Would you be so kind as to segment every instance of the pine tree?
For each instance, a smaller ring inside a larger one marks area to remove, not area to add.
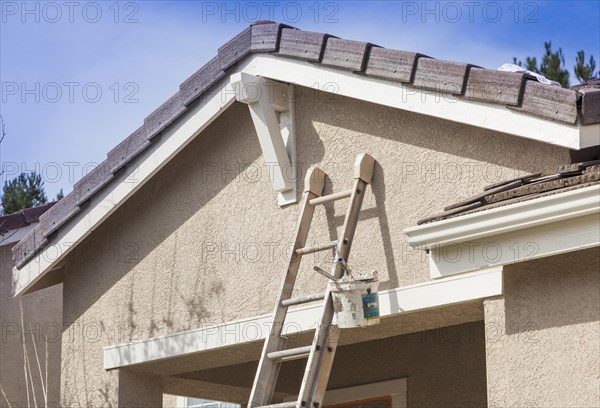
[[[551,48],[551,42],[545,42],[544,45],[545,49],[545,53],[538,68],[536,57],[526,57],[526,69],[540,74],[551,80],[558,82],[563,87],[569,87],[569,71],[564,67],[565,63],[564,55],[560,47],[557,52],[553,52]],[[513,58],[514,63],[523,66],[521,61],[517,61],[517,59]]]
[[[574,67],[574,72],[577,79],[582,83],[590,80],[591,79],[595,78],[595,72],[596,64],[593,55],[590,55],[588,64],[585,63],[585,55],[583,50],[577,52],[576,63]]]
[[[10,181],[5,181],[2,196],[2,209],[4,214],[10,214],[23,209],[44,204],[47,200],[44,190],[42,177],[34,172],[30,173],[22,173],[14,179]]]

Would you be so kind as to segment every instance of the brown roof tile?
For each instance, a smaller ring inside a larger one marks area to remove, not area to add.
[[[519,105],[520,101],[522,86],[525,76],[523,73],[518,73],[499,71],[474,67],[469,70],[465,97],[471,100],[481,101],[506,105],[515,106]]]
[[[320,65],[345,69],[357,72],[363,71],[369,43],[342,39],[334,37],[327,37],[325,48]]]
[[[50,202],[42,205],[21,210],[11,214],[0,216],[0,232],[17,229],[39,221],[39,217],[57,202]]]
[[[325,42],[328,36],[323,33],[310,32],[291,28],[284,28],[281,34],[281,38],[278,52],[275,55],[305,60],[313,62],[320,62],[323,56]]]
[[[429,58],[417,53],[400,51],[377,47],[371,47],[365,72],[366,75],[390,80],[408,83],[412,82],[414,77],[417,58]]]
[[[498,207],[553,194],[559,193],[600,183],[600,160],[563,165],[557,168],[557,173],[549,175],[538,174],[531,174],[485,187],[484,192],[455,204],[447,206],[442,213],[417,221],[419,225]]]
[[[583,88],[579,90],[582,99],[581,104],[581,109],[582,125],[590,125],[600,123],[600,88]]]
[[[536,81],[528,80],[525,84],[522,103],[520,107],[514,107],[513,109],[551,120],[573,124],[577,121],[577,92],[556,86],[547,86]]]
[[[469,64],[434,59],[432,58],[418,58],[418,59],[413,85],[418,88],[452,94],[459,95],[463,94]]]

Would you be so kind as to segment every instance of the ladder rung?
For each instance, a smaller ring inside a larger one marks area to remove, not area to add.
[[[325,204],[334,201],[346,198],[349,198],[352,194],[353,190],[346,190],[348,191],[344,191],[327,195],[325,196],[315,198],[310,200],[309,203],[314,206],[321,204]]]
[[[320,300],[324,299],[325,295],[324,293],[319,293],[321,294],[313,294],[299,297],[295,298],[286,299],[281,302],[281,306],[286,307],[299,304],[308,303],[313,301]]]
[[[274,404],[262,406],[257,408],[296,408],[298,405],[299,404],[295,401],[291,402],[287,402]]]
[[[336,248],[338,243],[338,241],[333,241],[324,244],[320,244],[313,246],[300,248],[295,251],[297,255],[304,255],[316,252],[323,251],[330,249]]]
[[[267,354],[267,356],[270,360],[279,361],[283,361],[283,360],[287,361],[299,359],[304,358],[308,356],[311,350],[312,346],[311,345],[307,346],[272,352]]]

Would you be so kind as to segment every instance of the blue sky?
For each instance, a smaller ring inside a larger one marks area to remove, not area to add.
[[[73,183],[105,158],[107,152],[141,124],[145,116],[176,92],[180,83],[216,54],[217,48],[256,19],[272,19],[303,29],[330,33],[345,38],[367,41],[386,47],[423,53],[436,58],[468,62],[494,69],[515,57],[541,56],[544,41],[551,40],[554,48],[562,47],[568,68],[572,70],[577,49],[582,49],[600,59],[600,1],[509,1],[503,2],[471,1],[432,2],[412,1],[365,2],[355,1],[289,2],[267,1],[235,2],[169,1],[83,1],[27,2],[2,0],[0,4],[0,79],[1,87],[0,111],[5,122],[6,137],[0,145],[0,158],[4,172],[2,181],[21,171],[37,170],[44,177],[46,190],[51,198],[61,189],[68,193]],[[578,81],[571,74],[571,85]]]

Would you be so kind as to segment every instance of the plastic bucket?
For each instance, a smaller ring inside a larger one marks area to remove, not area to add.
[[[333,300],[334,308],[337,324],[339,328],[351,328],[372,326],[380,323],[378,293],[378,281],[375,279],[367,279],[363,280],[356,280],[329,282]]]

